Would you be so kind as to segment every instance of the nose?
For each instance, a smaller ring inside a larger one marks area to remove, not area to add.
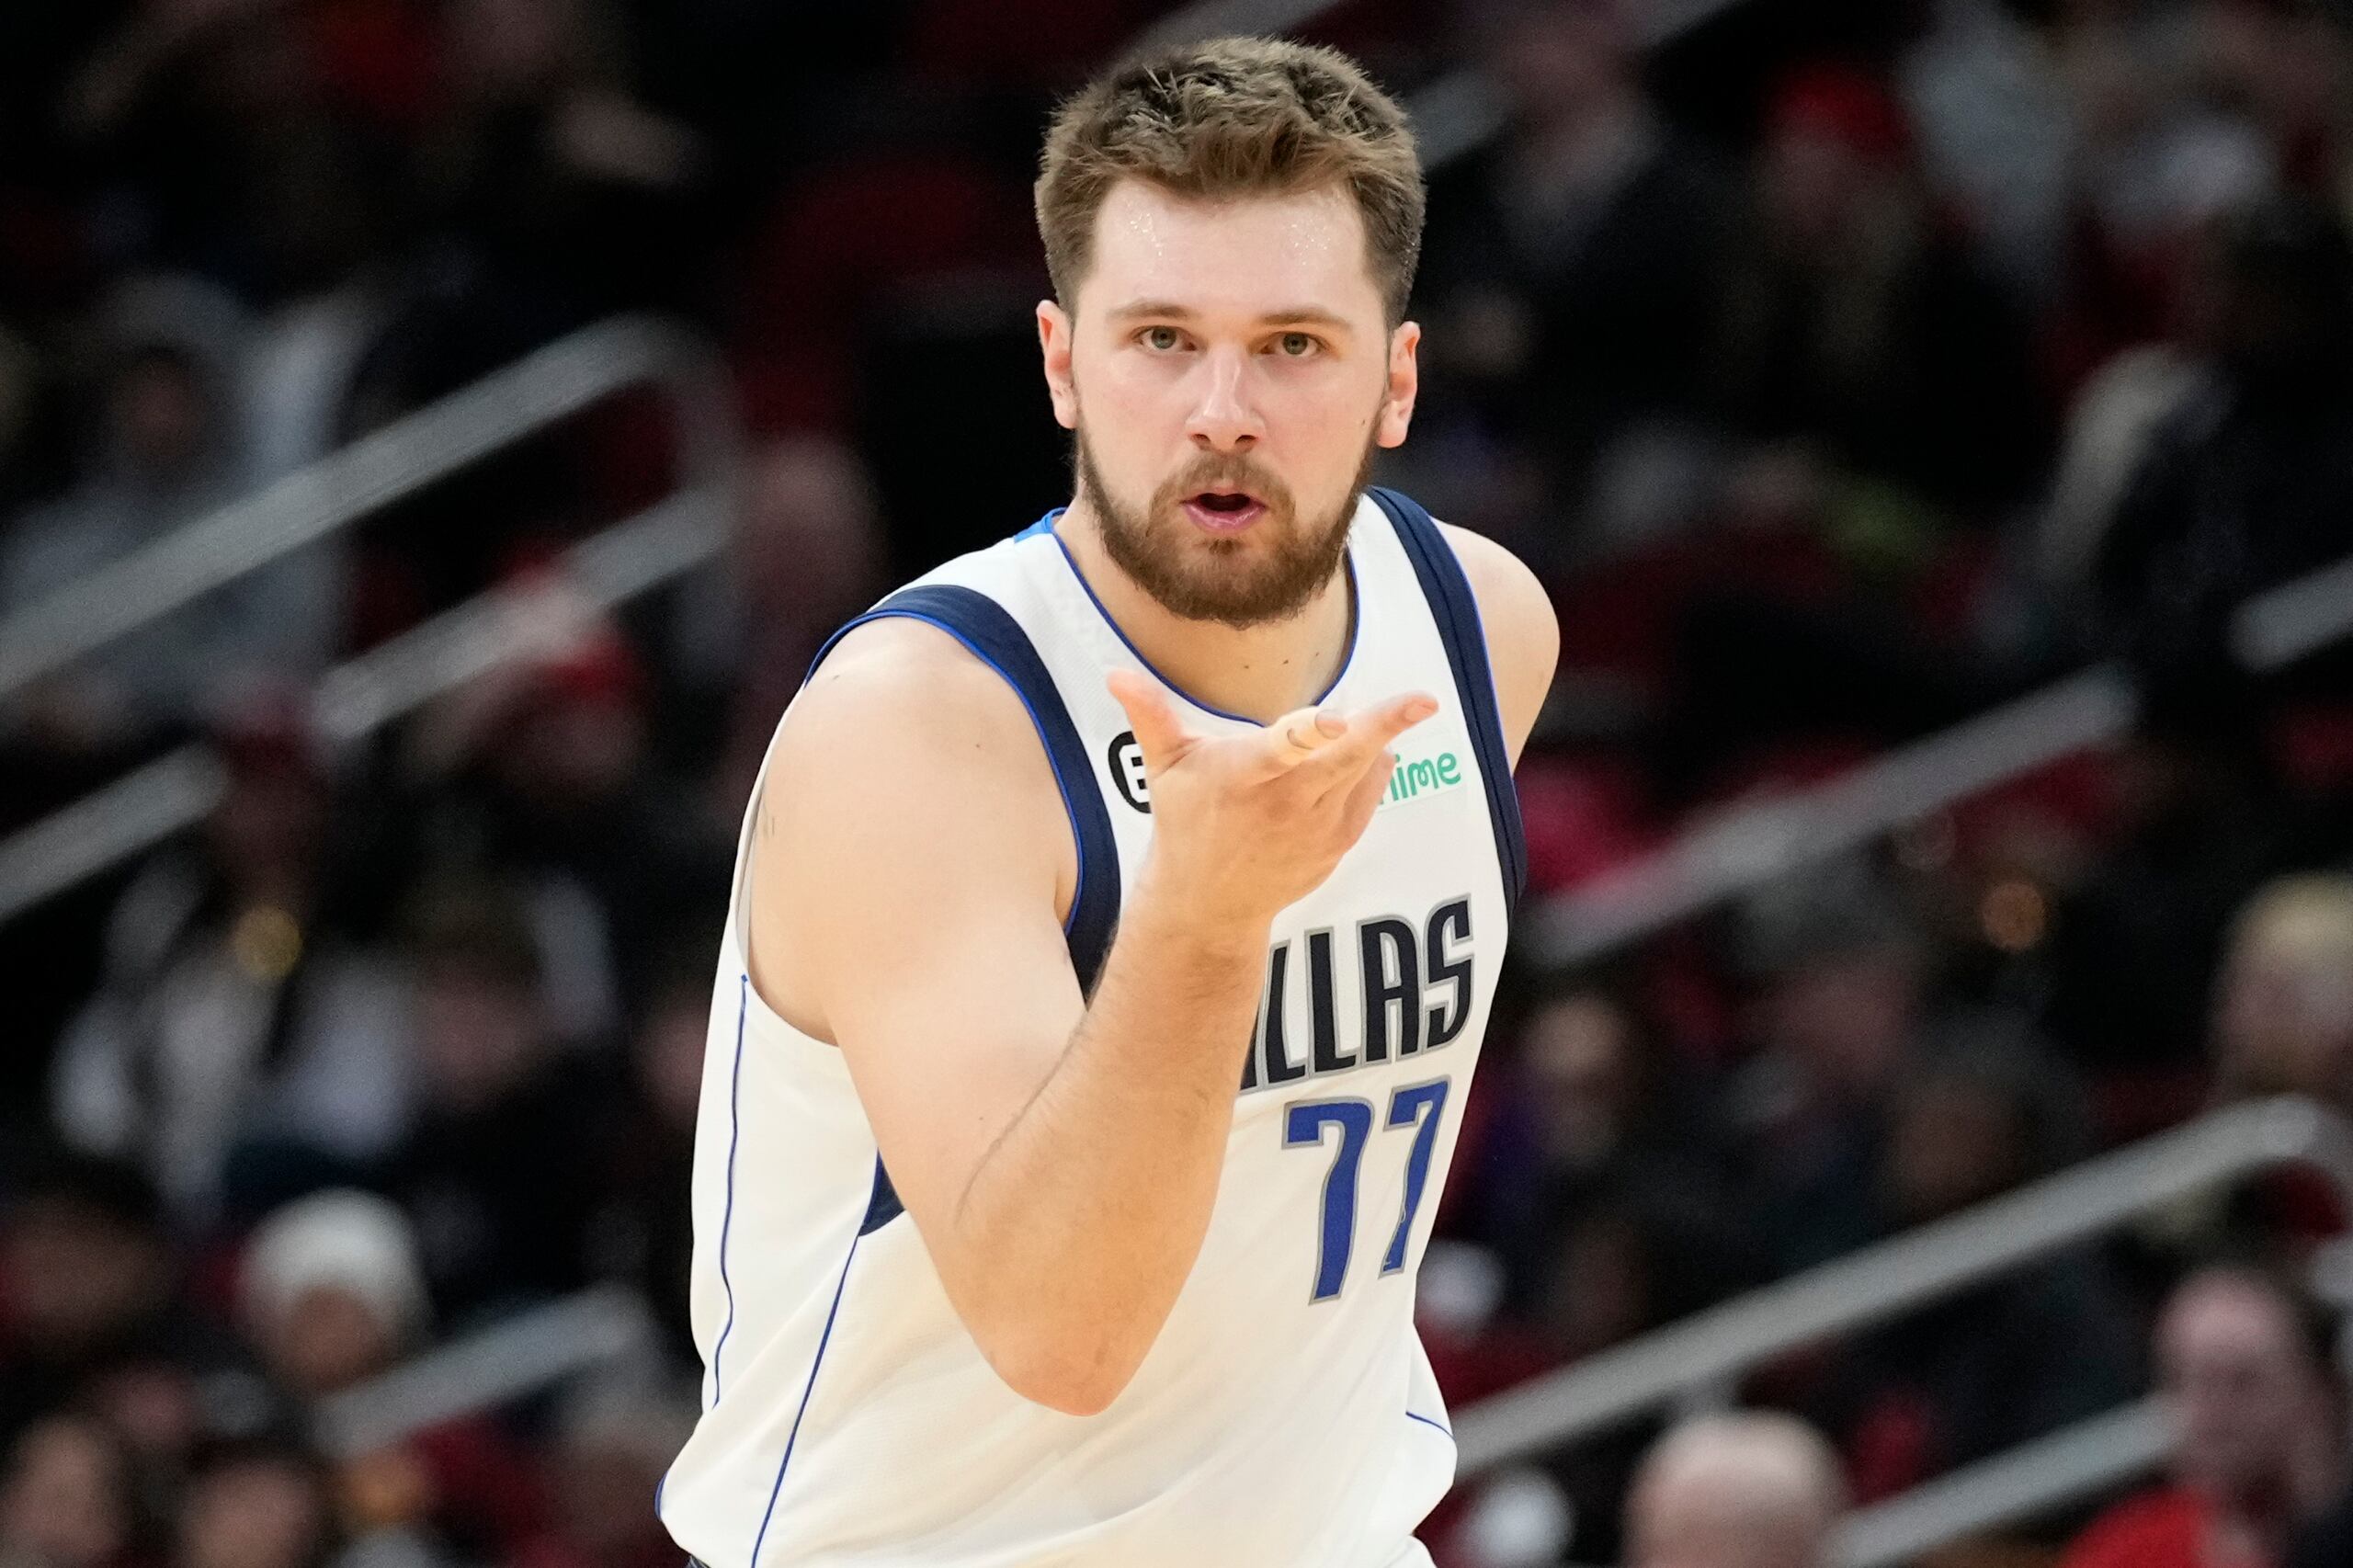
[[[1237,349],[1217,349],[1205,357],[1200,392],[1188,416],[1187,433],[1196,446],[1222,452],[1247,451],[1263,434],[1263,422],[1250,392],[1248,356]]]

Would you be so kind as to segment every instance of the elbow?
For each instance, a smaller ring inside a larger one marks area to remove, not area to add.
[[[1066,1284],[1041,1285],[1034,1274],[1007,1274],[993,1277],[955,1276],[964,1290],[949,1289],[949,1296],[970,1338],[1002,1383],[1023,1400],[1074,1417],[1090,1417],[1103,1413],[1128,1389],[1163,1329],[1175,1296],[1160,1301],[1133,1288],[1079,1289]]]
[[[1125,1384],[1108,1380],[1062,1378],[1015,1383],[1008,1381],[1008,1386],[1026,1400],[1067,1415],[1084,1418],[1097,1415],[1109,1407]]]
[[[1046,1345],[984,1347],[984,1354],[1002,1382],[1021,1398],[1074,1417],[1098,1415],[1114,1402],[1132,1380],[1139,1361],[1115,1354],[1108,1346]]]

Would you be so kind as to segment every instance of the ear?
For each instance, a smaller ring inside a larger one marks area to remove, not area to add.
[[[1396,448],[1406,439],[1418,390],[1417,349],[1422,331],[1417,323],[1407,321],[1400,324],[1390,335],[1387,381],[1384,399],[1376,421],[1375,441],[1381,448]]]
[[[1045,377],[1055,418],[1065,429],[1075,429],[1078,422],[1078,403],[1071,370],[1074,324],[1070,315],[1056,302],[1049,299],[1039,302],[1036,312]]]

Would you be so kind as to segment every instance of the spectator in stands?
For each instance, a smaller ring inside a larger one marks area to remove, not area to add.
[[[1711,358],[1724,414],[1743,436],[1802,454],[1815,467],[1863,476],[1931,506],[1984,506],[2016,499],[2029,484],[2048,437],[2026,367],[2024,324],[1940,221],[1917,170],[1912,126],[1885,83],[1855,66],[1811,64],[1789,73],[1773,90],[1753,176],[1748,235],[1732,249],[1739,263],[1726,287],[1722,336]],[[1897,496],[1882,496],[1881,527],[1897,520]]]
[[[1783,1415],[1745,1413],[1692,1419],[1670,1430],[1646,1458],[1628,1503],[1628,1568],[1824,1568],[1830,1562],[1831,1535],[1845,1506],[1844,1490],[1832,1451],[1810,1428]]]
[[[650,964],[676,926],[724,895],[736,821],[719,822],[701,801],[659,776],[648,743],[656,710],[646,665],[613,619],[571,607],[560,584],[549,583],[539,597],[552,626],[542,644],[443,701],[426,720],[418,758],[427,777],[422,833],[449,850],[454,871],[511,882],[524,900],[546,981],[540,999],[548,1028],[565,1042],[609,1046],[643,999]]]
[[[1729,1119],[1751,1214],[1769,1265],[1781,1273],[1810,1267],[1870,1242],[1884,1229],[1876,1185],[1887,1101],[1922,1025],[1928,949],[1881,879],[1859,860],[1756,894],[1741,915],[1740,961],[1759,982],[1752,1013],[1757,1052],[1729,1086]]]
[[[2296,1529],[2317,1516],[2347,1479],[2343,1397],[2330,1372],[2329,1328],[2298,1292],[2268,1276],[2240,1267],[2211,1267],[2195,1274],[2174,1291],[2159,1320],[2155,1338],[2162,1388],[2174,1432],[2171,1485],[2119,1505],[2094,1523],[2069,1551],[2062,1568],[2257,1568],[2280,1563]]]
[[[249,1239],[241,1267],[240,1296],[244,1324],[267,1366],[288,1392],[307,1402],[341,1392],[389,1369],[423,1338],[429,1314],[417,1243],[407,1217],[385,1199],[355,1189],[317,1192],[273,1212]]]
[[[2341,1111],[2353,1112],[2353,878],[2338,873],[2313,873],[2281,879],[2268,885],[2239,913],[2218,981],[2212,1015],[2218,1091],[2227,1098],[2290,1092],[2309,1096]]]
[[[2217,220],[2279,187],[2289,162],[2305,165],[2314,147],[2286,144],[2301,131],[2265,124],[2261,100],[2279,96],[2268,81],[2329,74],[2343,47],[2296,24],[2275,29],[2294,9],[2178,0],[2167,5],[2054,5],[2036,52],[2054,65],[2070,98],[2074,219],[2064,296],[2042,324],[2047,356],[2068,383],[2116,351],[2148,344],[2179,328],[2186,256]],[[2250,43],[2249,33],[2305,32],[2295,40]]]
[[[1716,1289],[1698,1288],[1699,1295],[1726,1294],[1743,1274],[1739,1245],[1721,1221],[1732,1203],[1700,1123],[1699,1101],[1627,1001],[1605,987],[1580,979],[1539,1000],[1495,1069],[1505,1080],[1467,1176],[1478,1218],[1476,1236],[1505,1266],[1506,1310],[1523,1311],[1544,1292],[1559,1240],[1588,1210],[1609,1208],[1636,1194],[1652,1218],[1678,1236],[1678,1254],[1710,1260],[1720,1274]],[[1669,1310],[1698,1305],[1685,1299]]]
[[[171,1568],[326,1568],[339,1546],[334,1477],[328,1468],[305,1449],[282,1442],[253,1441],[222,1445],[200,1456],[185,1481]]]
[[[284,0],[212,0],[201,6],[146,0],[102,12],[102,26],[86,28],[79,62],[51,97],[64,147],[51,157],[107,179],[126,233],[114,242],[138,255],[188,259],[244,285],[258,283],[256,252],[271,252],[270,220],[281,215],[253,198],[269,186],[274,168],[323,119],[371,118],[415,71],[415,27],[404,28],[399,11],[370,7],[372,27],[352,28],[350,12]],[[352,34],[364,35],[372,70],[352,70]],[[314,192],[313,222],[333,222],[337,215],[333,201]]]
[[[1605,546],[1679,517],[1650,517],[1634,502],[1642,492],[1690,493],[1701,483],[1691,427],[1703,400],[1705,352],[1717,291],[1729,183],[1652,104],[1640,76],[1639,7],[1620,0],[1544,0],[1544,4],[1469,6],[1483,70],[1502,92],[1508,119],[1504,136],[1436,174],[1418,290],[1432,328],[1425,358],[1436,451],[1481,443],[1502,462],[1436,464],[1432,505],[1514,539],[1540,563],[1566,559],[1573,531],[1585,547]]]
[[[391,1187],[414,1218],[435,1306],[452,1320],[577,1288],[586,1282],[593,1222],[607,1176],[612,1118],[605,1082],[579,1051],[561,1046],[553,1031],[540,945],[520,901],[506,884],[487,882],[429,887],[419,898],[411,940],[422,1109],[415,1130],[390,1164]]]
[[[2211,256],[2199,344],[2211,371],[2210,382],[2165,424],[2136,472],[2098,551],[2097,576],[2110,642],[2128,651],[2162,685],[2222,708],[2239,668],[2226,646],[2229,615],[2252,592],[2336,559],[2346,549],[2341,521],[2353,501],[2353,248],[2336,214],[2318,203],[2279,199],[2256,205],[2231,222]]]
[[[1465,1260],[1433,1251],[1438,1268],[1454,1276],[1436,1278],[1425,1265],[1424,1342],[1450,1400],[1472,1400],[1551,1368],[1585,1359],[1699,1310],[1727,1294],[1737,1269],[1733,1221],[1721,1211],[1704,1211],[1673,1176],[1657,1190],[1636,1174],[1647,1167],[1631,1160],[1613,1171],[1558,1171],[1552,1189],[1517,1195],[1542,1205],[1524,1214],[1525,1235],[1498,1226],[1492,1239],[1511,1256],[1510,1298],[1499,1321],[1456,1327],[1443,1321],[1448,1288],[1502,1292],[1504,1269],[1480,1250]],[[1476,1496],[1466,1517],[1432,1526],[1440,1563],[1549,1562],[1559,1553],[1497,1557],[1500,1540],[1519,1540],[1526,1508],[1560,1515],[1559,1532],[1574,1562],[1617,1561],[1620,1501],[1656,1425],[1637,1421],[1550,1455],[1542,1467]],[[1600,1018],[1553,1020],[1574,1034]],[[1499,1278],[1492,1287],[1481,1286],[1473,1260]]]
[[[2269,876],[2321,858],[2337,830],[2287,790],[2247,731],[2218,739],[2209,718],[2190,707],[2168,706],[2152,716],[2153,729],[2118,747],[2108,763],[2109,794],[2117,807],[2105,847],[2056,910],[2050,951],[2053,984],[2044,1021],[2080,1067],[2129,1085],[2158,1074],[2196,1074],[2190,1100],[2215,1066],[2212,1025],[2217,969],[2234,915]]]
[[[79,1398],[104,1392],[108,1380],[143,1368],[177,1367],[189,1376],[227,1361],[227,1346],[204,1330],[181,1301],[160,1204],[152,1185],[128,1165],[80,1157],[57,1157],[27,1175],[0,1218],[0,1278],[9,1311],[0,1322],[0,1444],[7,1443],[28,1423]]]
[[[255,710],[221,733],[229,786],[195,842],[148,861],[118,902],[109,922],[100,988],[66,1028],[51,1087],[57,1125],[77,1147],[146,1164],[180,1221],[196,1230],[214,1222],[235,1165],[229,1218],[233,1224],[324,1180],[350,1179],[385,1156],[405,1130],[413,1100],[404,992],[393,964],[358,935],[326,840],[335,797],[303,717],[292,703]]]
[[[418,1236],[401,1209],[374,1194],[343,1189],[314,1194],[275,1212],[252,1236],[243,1264],[239,1300],[245,1328],[281,1386],[303,1411],[381,1374],[424,1346],[429,1313]],[[351,1506],[355,1532],[431,1551],[445,1543],[457,1553],[503,1561],[544,1528],[543,1500],[538,1481],[494,1424],[478,1415],[450,1419],[344,1461],[336,1485]]]
[[[1981,1203],[2077,1160],[2085,1154],[2085,1112],[2075,1084],[2053,1060],[2047,1044],[2013,1016],[1991,1008],[1953,1010],[1927,1031],[1912,1071],[1892,1093],[1890,1134],[1879,1183],[1888,1224],[1898,1230],[1927,1224]]]
[[[2122,1403],[2137,1385],[2128,1309],[2098,1258],[2071,1255],[1997,1276],[1864,1334],[1835,1362],[1816,1409],[1845,1449],[1858,1497],[1871,1502]],[[1887,1138],[1875,1184],[1886,1227],[1897,1233],[1933,1222],[1994,1198],[2081,1156],[2081,1110],[2041,1045],[2002,1017],[1963,1015],[1930,1030],[1918,1061],[1893,1094]]]
[[[559,308],[583,316],[656,301],[687,303],[671,295],[679,269],[668,253],[693,234],[685,200],[702,172],[705,153],[689,129],[649,108],[630,91],[621,8],[592,0],[460,0],[446,7],[442,40],[447,103],[430,127],[421,155],[423,199],[447,242],[472,254],[485,269],[551,296]]]
[[[1904,52],[1895,76],[1919,139],[1923,167],[1964,226],[1975,251],[2013,296],[2038,302],[2048,299],[2058,286],[2071,219],[2078,132],[2061,63],[2021,12],[2044,13],[2060,7],[2002,3],[1998,0],[1961,0],[1922,7],[1926,22]]]
[[[0,1564],[7,1568],[129,1568],[143,1531],[136,1501],[138,1482],[127,1446],[100,1422],[85,1416],[61,1414],[28,1428],[10,1448],[5,1472],[0,1472]]]
[[[245,356],[243,395],[246,467],[251,484],[264,485],[325,457],[347,434],[345,420],[358,363],[388,312],[401,254],[391,234],[402,159],[382,131],[359,124],[351,115],[298,117],[260,146],[249,183],[256,313]]]
[[[82,481],[67,495],[21,520],[0,555],[0,612],[20,609],[155,541],[236,496],[243,476],[233,440],[235,379],[244,327],[235,308],[206,288],[185,280],[156,280],[125,290],[108,312],[101,429]],[[313,546],[244,575],[134,632],[11,705],[17,723],[29,726],[39,744],[74,752],[106,751],[156,727],[183,728],[202,719],[214,699],[256,680],[299,678],[321,666],[340,635],[340,569],[331,546]]]

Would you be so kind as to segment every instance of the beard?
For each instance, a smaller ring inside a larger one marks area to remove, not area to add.
[[[1356,475],[1338,505],[1328,515],[1302,520],[1288,486],[1247,457],[1205,453],[1158,486],[1141,510],[1124,506],[1105,483],[1082,426],[1074,438],[1079,491],[1098,517],[1101,540],[1111,562],[1165,609],[1183,618],[1245,629],[1288,618],[1300,612],[1339,572],[1351,523],[1379,449],[1369,439]],[[1181,511],[1185,499],[1219,488],[1245,491],[1264,504],[1265,515],[1242,538],[1201,538]]]

